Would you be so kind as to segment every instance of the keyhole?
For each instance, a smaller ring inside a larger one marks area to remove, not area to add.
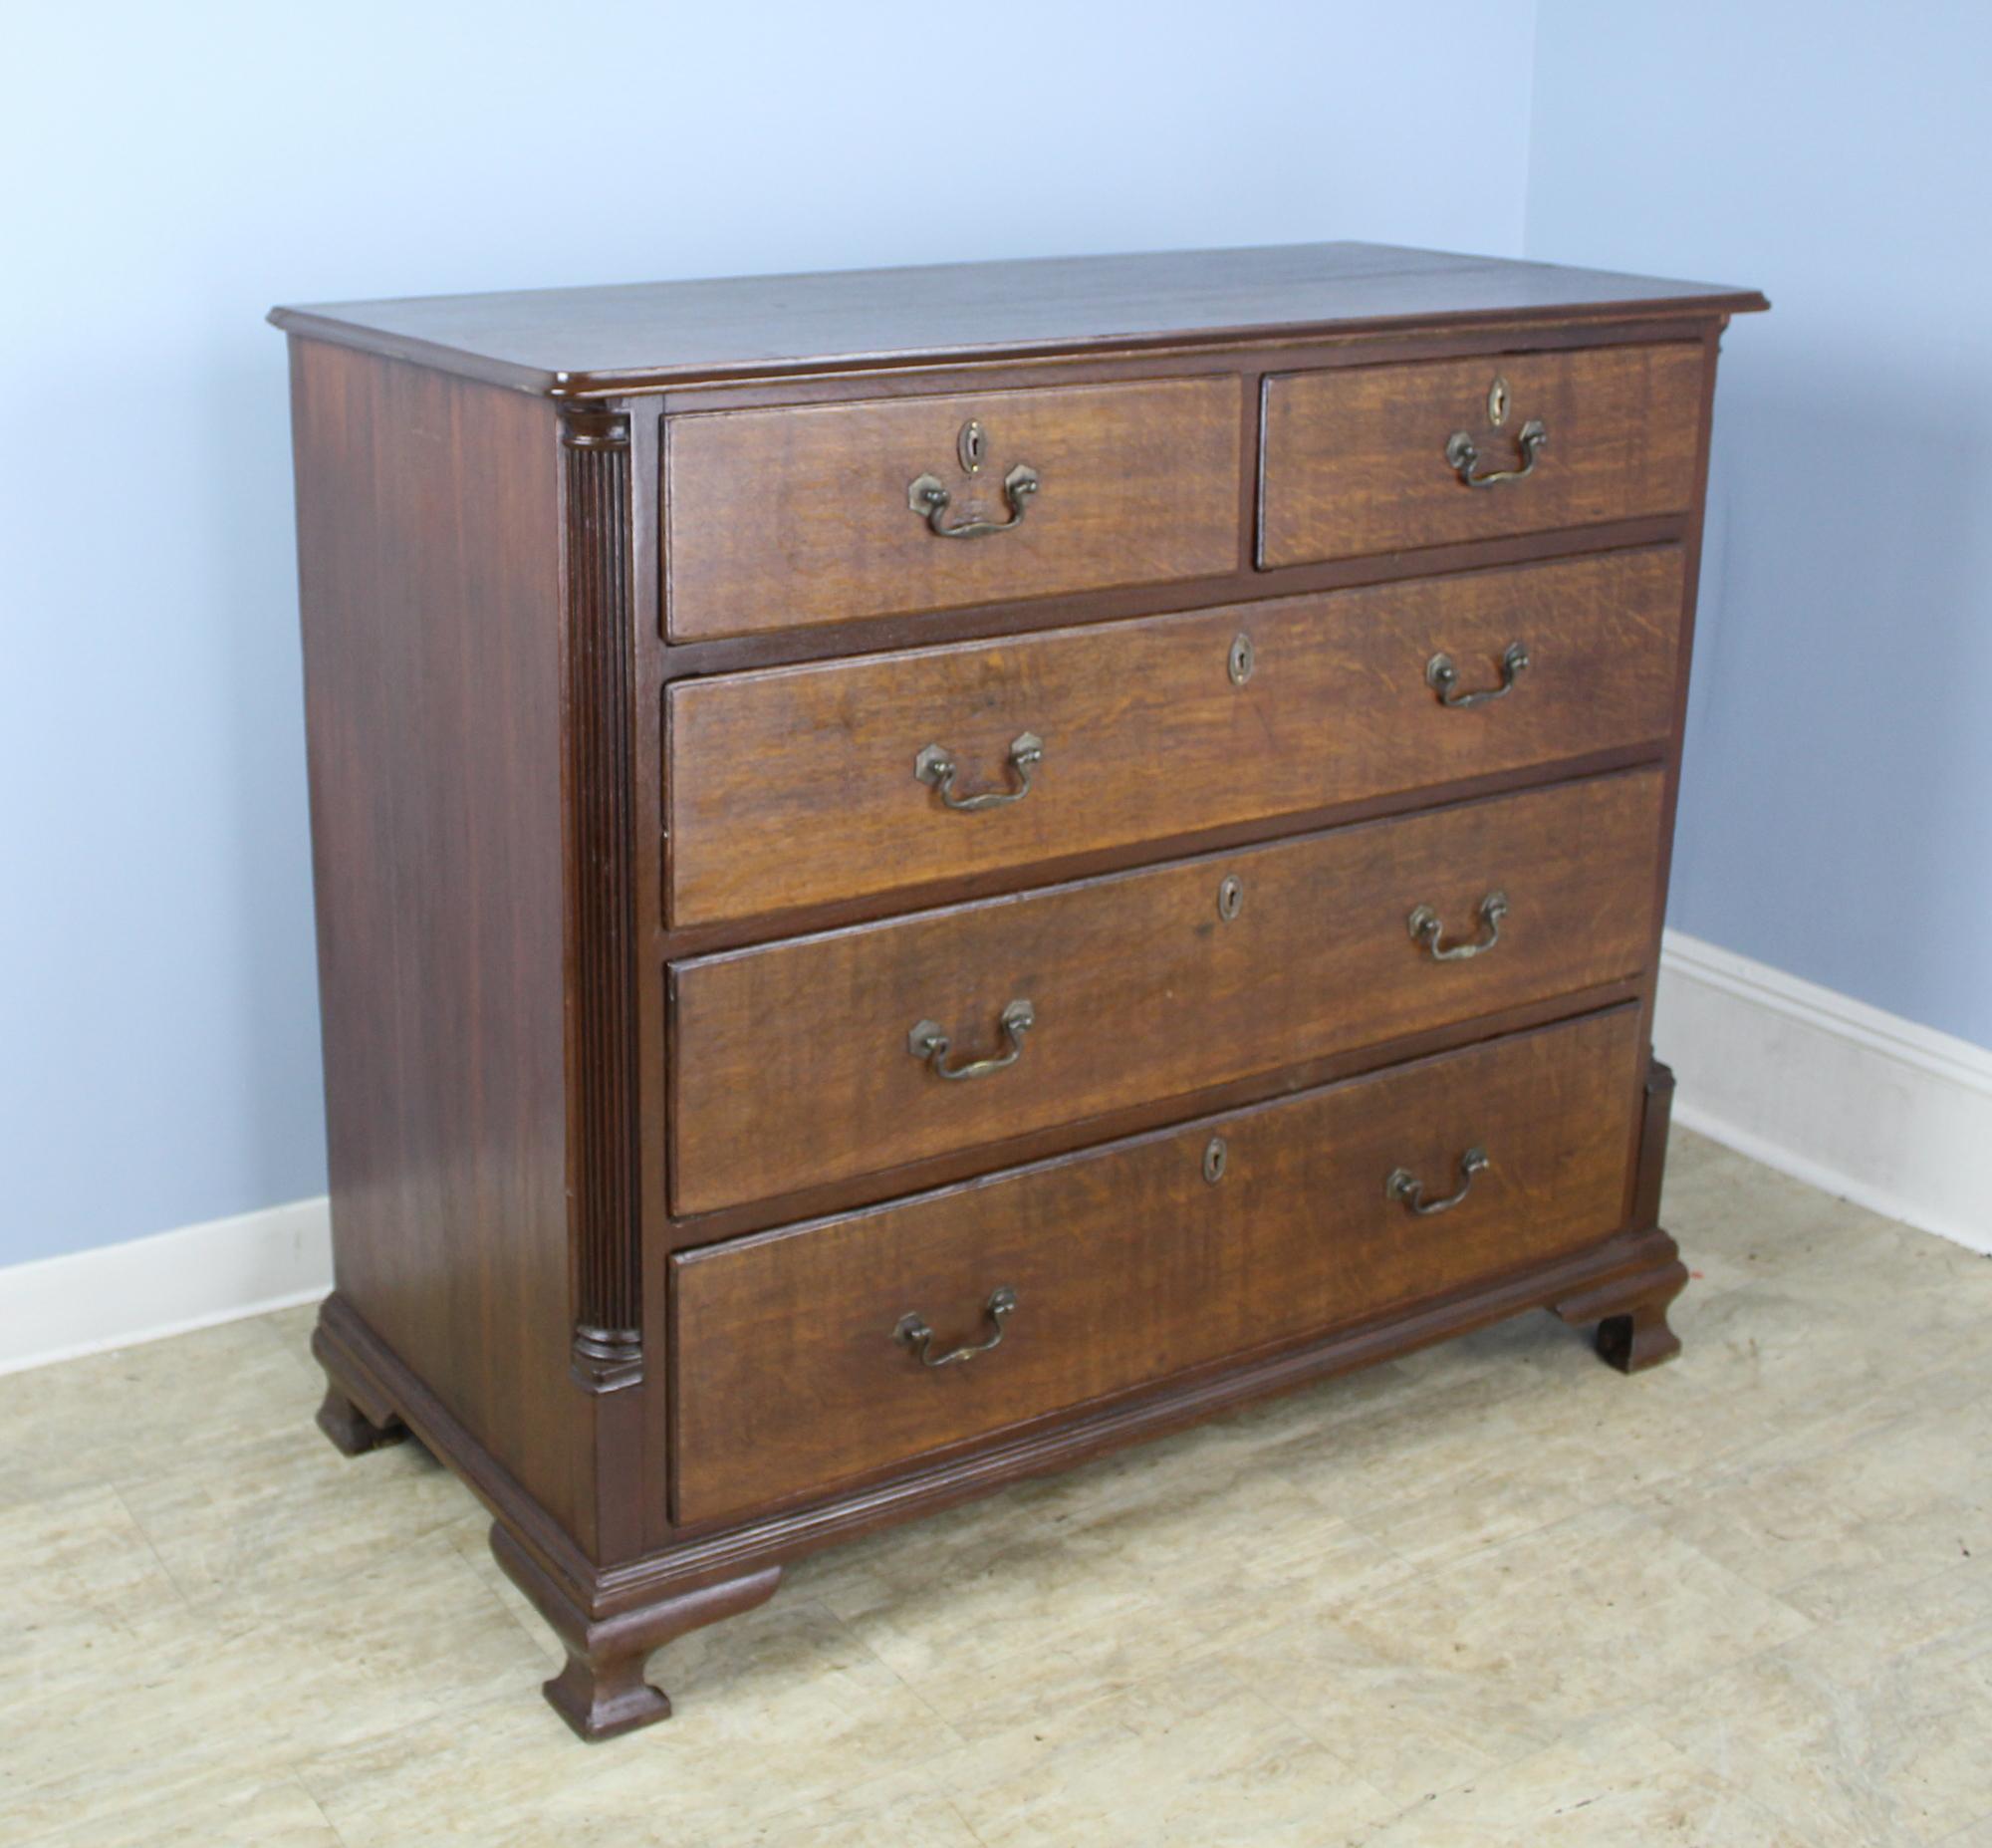
[[[1498,428],[1504,424],[1509,406],[1509,388],[1505,379],[1497,377],[1489,389],[1487,403],[1488,420],[1491,426]]]
[[[1219,918],[1226,923],[1235,921],[1242,911],[1243,898],[1242,883],[1237,876],[1227,876],[1221,882],[1218,890],[1217,907]]]
[[[1223,1180],[1228,1164],[1228,1145],[1223,1137],[1212,1137],[1207,1145],[1202,1158],[1202,1174],[1207,1183],[1215,1185]]]
[[[986,434],[978,419],[969,419],[962,427],[958,436],[957,451],[960,464],[964,472],[973,473],[979,470],[986,453]]]

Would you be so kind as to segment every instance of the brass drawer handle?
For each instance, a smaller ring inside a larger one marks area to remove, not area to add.
[[[1425,949],[1434,961],[1464,960],[1496,947],[1500,940],[1500,926],[1510,908],[1505,893],[1497,890],[1486,894],[1477,910],[1484,927],[1482,935],[1473,941],[1442,946],[1443,925],[1434,908],[1421,903],[1408,914],[1407,924],[1411,939]]]
[[[956,1081],[978,1078],[1004,1069],[1017,1062],[1023,1049],[1023,1035],[1036,1023],[1032,1001],[1022,998],[1012,1000],[1003,1010],[999,1020],[1008,1048],[1007,1052],[950,1068],[945,1062],[952,1040],[934,1020],[919,1020],[908,1034],[908,1051],[915,1057],[929,1064],[933,1072],[943,1080]]]
[[[946,539],[971,539],[1013,530],[1022,523],[1030,498],[1040,489],[1041,479],[1036,469],[1019,462],[1004,478],[1003,491],[1011,515],[1003,521],[971,520],[944,526],[942,516],[951,503],[951,493],[936,475],[924,474],[917,476],[908,486],[908,503],[912,511],[924,517],[932,533]]]
[[[1510,644],[1500,658],[1501,678],[1499,686],[1462,693],[1458,691],[1458,670],[1450,656],[1442,652],[1434,655],[1426,664],[1424,679],[1436,694],[1441,705],[1451,709],[1464,709],[1484,705],[1502,697],[1512,690],[1518,678],[1532,663],[1528,650],[1519,640]]]
[[[1043,740],[1027,730],[1011,742],[1007,761],[1017,780],[1013,789],[991,791],[968,797],[956,796],[953,786],[959,767],[952,753],[937,744],[928,744],[916,756],[914,773],[917,780],[937,790],[945,808],[964,813],[980,812],[1022,801],[1031,791],[1033,770],[1044,758]]]
[[[1516,434],[1522,464],[1515,468],[1475,473],[1480,451],[1466,430],[1455,431],[1447,440],[1444,456],[1463,484],[1474,488],[1488,488],[1526,478],[1533,470],[1541,452],[1548,444],[1547,426],[1539,419],[1529,419]]]
[[[968,1361],[999,1346],[1003,1338],[1006,1320],[1017,1308],[1016,1290],[1002,1285],[991,1293],[983,1313],[993,1329],[986,1340],[955,1348],[943,1354],[935,1355],[931,1350],[934,1337],[930,1327],[918,1312],[907,1313],[894,1328],[894,1339],[913,1349],[922,1367],[933,1369]]]
[[[1422,1184],[1407,1170],[1400,1168],[1392,1171],[1385,1182],[1386,1198],[1400,1203],[1416,1216],[1431,1216],[1445,1211],[1465,1200],[1470,1190],[1474,1177],[1492,1166],[1484,1148],[1476,1146],[1467,1149],[1460,1157],[1458,1167],[1460,1181],[1456,1192],[1434,1200],[1425,1199]]]

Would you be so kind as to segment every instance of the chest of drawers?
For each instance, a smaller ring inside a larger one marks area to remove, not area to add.
[[[1674,1352],[1665,1309],[1687,1276],[1656,1216],[1670,1081],[1648,1054],[1719,333],[1749,291],[1346,244],[277,310],[289,334],[337,1285],[315,1339],[330,1385],[319,1423],[350,1453],[413,1431],[490,1506],[496,1553],[569,1650],[549,1699],[589,1738],[662,1717],[644,1661],[662,1642],[769,1596],[787,1560],[847,1536],[1523,1310],[1553,1308],[1628,1372]]]

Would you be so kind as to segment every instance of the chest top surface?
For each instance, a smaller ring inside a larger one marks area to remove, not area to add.
[[[697,380],[768,376],[917,359],[980,360],[1151,348],[1239,339],[1328,337],[1406,326],[1463,326],[1655,313],[1731,314],[1767,307],[1761,294],[1725,286],[1354,242],[1023,260],[432,297],[276,308],[269,318],[283,330],[410,360],[527,392],[561,397],[608,396]]]

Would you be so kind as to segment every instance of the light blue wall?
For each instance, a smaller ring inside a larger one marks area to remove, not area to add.
[[[1415,9],[1250,0],[1075,6],[708,5],[229,5],[209,4],[39,7],[11,17],[0,137],[0,351],[11,429],[0,454],[0,1263],[117,1240],[319,1191],[324,1174],[282,341],[259,320],[271,302],[1023,254],[1357,237],[1519,253],[1532,50],[1533,0],[1427,0]]]
[[[1542,0],[1526,228],[1529,255],[1760,285],[1774,300],[1771,318],[1734,322],[1724,345],[1697,655],[1670,920],[1679,928],[1986,1047],[1992,1040],[1992,8],[1861,0],[1784,4],[1683,0],[1638,7]]]

